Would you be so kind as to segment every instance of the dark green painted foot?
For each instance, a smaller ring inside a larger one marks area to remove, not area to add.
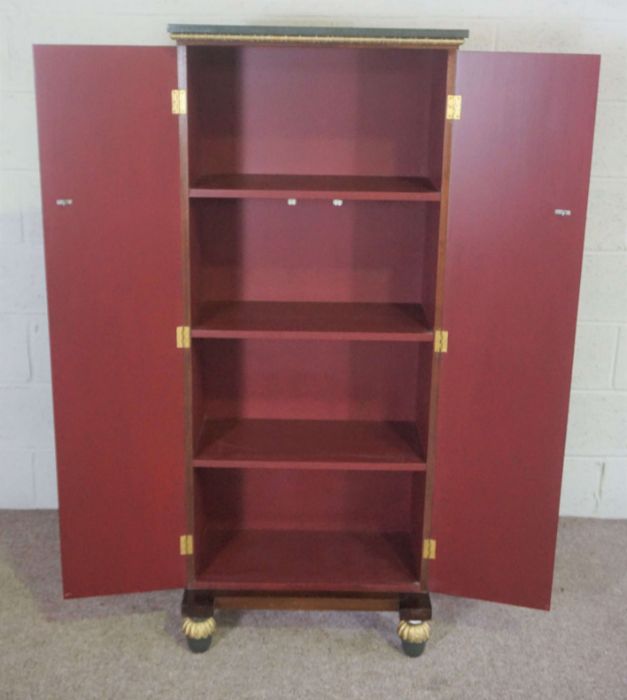
[[[188,646],[191,652],[196,653],[201,653],[206,652],[209,648],[211,644],[212,637],[210,636],[208,637],[199,639],[195,639],[188,637],[186,638]]]
[[[426,646],[426,642],[418,643],[414,643],[402,641],[402,647],[405,654],[410,657],[418,657],[423,653]]]

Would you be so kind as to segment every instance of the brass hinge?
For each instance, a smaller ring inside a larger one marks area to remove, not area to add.
[[[462,95],[447,95],[446,116],[446,120],[459,120],[461,117]]]
[[[193,555],[193,535],[189,534],[180,536],[180,555],[184,556]]]
[[[178,326],[176,329],[176,344],[177,348],[190,348],[190,326]]]
[[[187,114],[187,97],[185,89],[175,89],[171,91],[171,98],[172,114]]]
[[[434,353],[446,353],[448,349],[448,331],[444,330],[436,330],[434,334]]]
[[[422,555],[423,559],[435,560],[436,556],[436,539],[423,539],[423,550]]]

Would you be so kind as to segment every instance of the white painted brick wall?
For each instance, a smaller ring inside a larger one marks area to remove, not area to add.
[[[248,0],[108,0],[0,0],[0,507],[27,508],[56,507],[56,496],[49,358],[47,333],[32,57],[32,43],[170,44],[165,29],[168,22],[463,27],[472,31],[466,49],[488,50],[602,53],[602,69],[572,395],[561,510],[563,514],[627,518],[627,0],[443,0]]]

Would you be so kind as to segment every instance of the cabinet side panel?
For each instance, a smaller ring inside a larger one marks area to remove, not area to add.
[[[175,347],[175,327],[183,323],[177,118],[171,114],[170,90],[176,86],[176,53],[174,48],[36,46],[35,59],[53,381],[64,591],[66,597],[177,587],[184,584],[184,558],[179,555],[179,535],[185,532],[184,495],[183,352]],[[73,200],[59,207],[58,199]]]
[[[597,56],[470,53],[459,54],[456,92],[464,96],[461,120],[454,125],[443,327],[449,331],[448,353],[442,357],[437,446],[431,537],[437,539],[437,559],[432,563],[428,586],[434,591],[547,609],[550,601],[589,178],[599,63]]]

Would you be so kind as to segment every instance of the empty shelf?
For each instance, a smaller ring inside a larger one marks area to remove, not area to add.
[[[345,421],[233,419],[229,420],[206,421],[201,434],[201,443],[192,464],[197,467],[240,467],[332,469],[370,469],[404,471],[421,471],[426,468],[415,424],[406,422]]]
[[[419,177],[346,176],[334,175],[273,175],[251,174],[217,174],[200,177],[189,190],[189,197],[194,198],[275,198],[330,199],[395,201],[440,201],[440,193],[427,178]]]
[[[197,573],[195,586],[221,590],[255,590],[294,591],[415,592],[419,590],[414,553],[419,550],[407,533],[270,530],[251,530],[208,530],[203,534],[201,561],[205,562]]]
[[[255,338],[345,340],[426,341],[433,341],[433,331],[428,328],[421,306],[409,304],[280,302],[218,302],[205,304],[202,309],[199,321],[192,329],[192,338]]]

